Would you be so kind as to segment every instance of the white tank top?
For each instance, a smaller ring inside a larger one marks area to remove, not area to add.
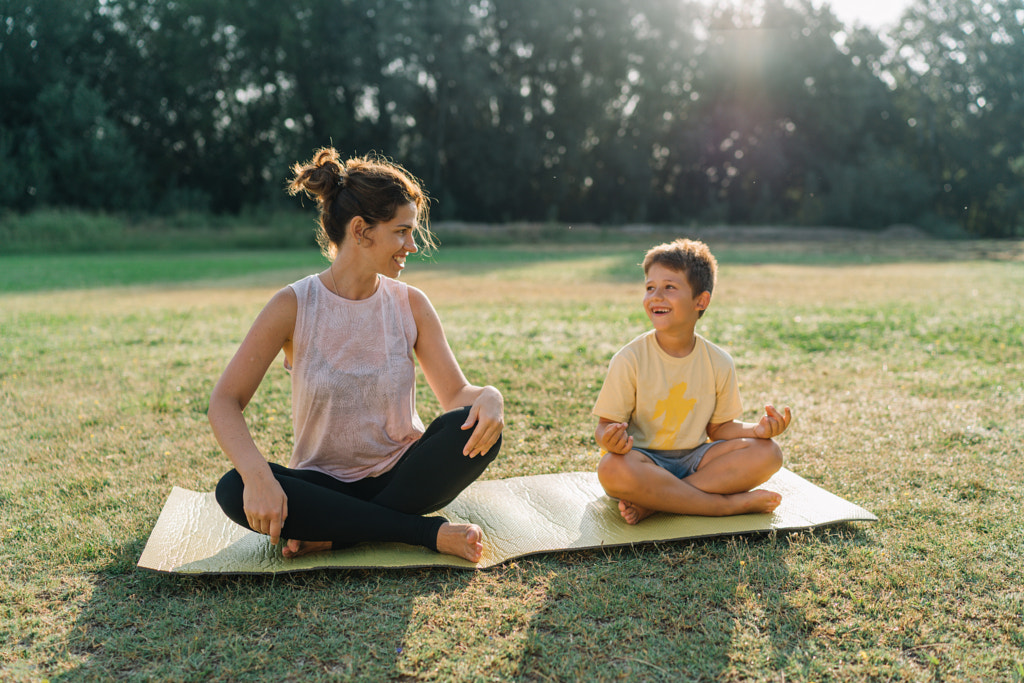
[[[289,467],[318,470],[346,482],[380,474],[390,469],[425,429],[415,409],[415,376],[414,345],[418,336],[410,304],[407,284],[380,275],[377,292],[365,300],[344,300],[325,287],[317,275],[311,275],[291,285],[299,303],[292,343],[292,406],[295,444]]]

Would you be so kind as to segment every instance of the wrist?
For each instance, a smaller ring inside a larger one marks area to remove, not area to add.
[[[480,398],[487,396],[497,400],[503,403],[503,397],[500,391],[495,387],[491,385],[486,385],[481,388]]]
[[[236,467],[245,487],[262,487],[275,480],[272,470],[266,460],[261,461],[263,462],[253,464],[243,468]]]

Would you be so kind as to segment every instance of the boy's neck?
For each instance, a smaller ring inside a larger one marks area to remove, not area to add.
[[[689,328],[685,330],[664,331],[660,330],[655,330],[655,338],[662,350],[672,357],[681,358],[688,356],[693,350],[695,346],[696,334],[694,328]]]

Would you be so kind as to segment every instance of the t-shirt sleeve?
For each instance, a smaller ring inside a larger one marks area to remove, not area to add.
[[[729,355],[723,351],[719,351],[721,355],[715,355],[715,370],[716,400],[715,409],[710,420],[710,424],[720,424],[742,417],[742,404],[738,386],[738,381],[734,363]]]
[[[629,422],[635,410],[637,373],[635,365],[621,352],[611,359],[607,375],[600,391],[594,408],[592,412],[594,416],[617,422]]]

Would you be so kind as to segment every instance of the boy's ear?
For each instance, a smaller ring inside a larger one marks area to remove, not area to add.
[[[697,303],[697,309],[702,311],[707,309],[710,303],[711,293],[707,291],[703,291],[697,298],[696,305]]]

